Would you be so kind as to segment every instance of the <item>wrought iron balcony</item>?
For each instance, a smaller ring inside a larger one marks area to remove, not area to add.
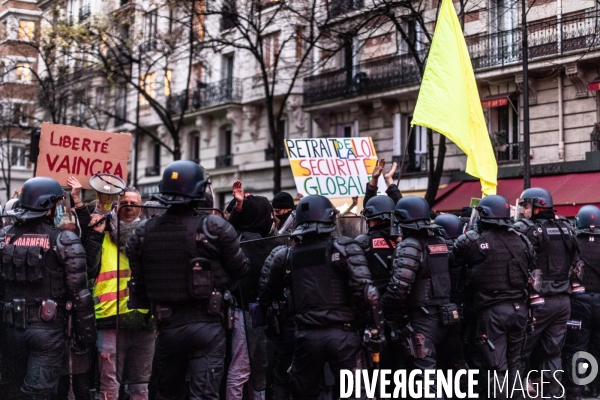
[[[79,22],[82,22],[88,19],[91,13],[91,6],[90,4],[86,4],[82,6],[79,11]]]
[[[344,68],[304,78],[304,105],[308,104],[366,93],[395,88],[419,82],[420,78],[419,70],[412,55],[400,55],[363,63],[356,66],[351,70]],[[528,25],[529,58],[533,60],[541,57],[600,48],[600,10],[563,17],[560,23],[556,20],[537,22],[533,22]],[[522,59],[522,34],[520,28],[491,34],[484,34],[468,37],[466,40],[474,70],[497,67],[521,63]],[[351,0],[341,0],[342,4]],[[425,53],[420,58],[424,59]]]
[[[522,148],[521,143],[510,143],[499,147],[495,149],[496,159],[498,164],[518,163],[520,161],[521,157]]]
[[[220,104],[224,104],[230,102],[240,102],[242,99],[242,80],[234,78],[230,78],[208,84],[203,84],[189,94],[187,102],[185,100],[185,92],[172,95],[167,99],[167,107],[170,113],[179,113],[183,110],[194,110]]]
[[[392,161],[397,163],[397,168],[399,172],[402,168],[402,173],[421,173],[427,171],[427,153],[417,153],[411,152],[406,155],[394,156],[392,157]],[[404,158],[404,164],[402,163]]]
[[[220,155],[216,157],[216,168],[220,168],[227,167],[231,166],[233,162],[233,155],[231,154],[227,154],[223,155]]]
[[[364,4],[364,0],[329,0],[328,2],[329,12],[331,17],[336,17],[347,13],[351,11],[356,10],[363,8]]]
[[[560,23],[555,19],[550,21],[533,22],[528,25],[528,35],[529,57],[531,59],[600,47],[600,10],[563,17]],[[520,62],[522,58],[522,35],[521,28],[490,34],[473,36],[466,39],[470,55],[475,69],[502,66]]]
[[[304,79],[304,104],[308,104],[340,97],[347,97],[359,94],[375,92],[404,85],[420,82],[420,73],[419,68],[412,55],[397,55],[378,60],[366,62],[355,66],[352,71],[344,68],[318,75],[308,77]]]
[[[158,176],[160,173],[160,165],[155,165],[153,166],[149,166],[145,168],[145,176],[149,177],[152,176]]]

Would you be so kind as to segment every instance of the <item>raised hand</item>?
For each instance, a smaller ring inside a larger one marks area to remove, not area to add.
[[[75,203],[79,203],[80,201],[80,196],[82,187],[79,181],[73,176],[72,176],[67,179],[67,183],[71,188],[71,195]]]
[[[397,163],[395,162],[393,162],[391,168],[384,174],[384,178],[387,185],[388,186],[394,183],[393,180],[393,176],[395,172],[397,167]]]
[[[233,184],[232,189],[232,193],[234,198],[238,204],[242,203],[244,199],[244,194],[241,180],[236,180]]]

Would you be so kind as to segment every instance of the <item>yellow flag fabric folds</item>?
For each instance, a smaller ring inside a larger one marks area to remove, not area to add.
[[[425,71],[411,125],[418,125],[430,128],[444,135],[458,146],[467,156],[466,172],[480,179],[484,196],[496,194],[497,178],[497,165],[487,129],[471,62],[464,37],[453,5],[452,0],[443,0],[429,53]]]

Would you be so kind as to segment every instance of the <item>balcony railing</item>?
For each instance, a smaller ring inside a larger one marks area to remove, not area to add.
[[[413,55],[400,55],[363,63],[355,66],[352,71],[344,68],[304,78],[304,105],[308,104],[366,93],[401,87],[419,82],[420,74]],[[529,60],[534,60],[541,57],[600,48],[600,10],[563,17],[560,23],[556,20],[537,22],[533,22],[528,25]],[[475,70],[518,64],[522,61],[522,36],[520,28],[512,30],[466,37],[468,49]],[[350,3],[350,0],[340,0],[340,3]],[[419,57],[422,61],[425,57],[425,52]]]
[[[81,7],[79,11],[79,22],[82,22],[88,19],[91,13],[91,6],[90,4],[86,4],[82,6]]]
[[[188,95],[187,103],[185,100],[185,92],[170,96],[167,102],[167,107],[171,113],[179,113],[182,111],[193,110],[215,105],[231,102],[240,102],[242,99],[242,83],[241,79],[231,78],[208,84],[204,84],[200,86]]]
[[[392,157],[393,161],[397,163],[398,172],[402,169],[402,173],[421,173],[427,171],[427,153],[416,153],[412,152],[407,154],[406,156],[402,155]],[[404,158],[404,164],[402,163]]]
[[[563,17],[560,23],[556,19],[549,21],[533,22],[528,25],[528,35],[529,59],[589,49],[600,46],[600,40],[598,36],[600,32],[600,10]],[[522,33],[521,28],[485,35],[479,35],[467,38],[467,44],[472,60],[474,69],[502,66],[522,61]]]
[[[216,157],[216,168],[220,168],[227,167],[231,166],[233,162],[233,155],[231,154],[227,154],[223,155],[220,155]]]
[[[158,176],[160,173],[160,165],[155,165],[153,166],[149,166],[145,168],[145,176],[149,177],[152,176]]]
[[[498,164],[516,163],[520,161],[522,148],[521,143],[511,143],[504,145],[499,148],[495,149],[496,159]]]
[[[344,68],[318,75],[308,77],[304,79],[304,104],[313,103],[330,99],[374,92],[389,88],[420,82],[420,70],[412,55],[397,55],[378,60],[366,62],[355,66],[351,72]]]
[[[351,11],[361,9],[364,5],[364,0],[329,0],[328,2],[329,12],[331,17],[336,17],[347,13]]]

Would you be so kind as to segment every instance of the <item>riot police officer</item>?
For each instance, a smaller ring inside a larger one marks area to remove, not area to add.
[[[396,240],[399,236],[392,236],[391,229],[395,202],[388,196],[378,195],[369,199],[366,203],[362,213],[368,224],[368,232],[360,235],[355,239],[364,251],[373,282],[381,296],[385,291],[391,276],[391,262],[396,246]],[[396,335],[406,323],[405,309],[400,308],[385,310],[387,347],[381,354],[381,368],[397,370],[407,367],[403,347]]]
[[[436,369],[436,349],[445,337],[449,326],[459,323],[458,311],[455,305],[449,304],[450,284],[448,265],[448,246],[435,225],[431,225],[429,205],[424,199],[416,196],[407,196],[398,201],[395,208],[395,218],[402,229],[403,239],[398,245],[394,254],[392,275],[386,291],[382,298],[382,305],[385,310],[397,307],[406,307],[412,332],[407,341],[413,367],[421,370]],[[436,393],[430,386],[429,393]]]
[[[183,399],[186,392],[186,371],[190,365],[190,399],[218,399],[220,382],[223,374],[225,353],[225,304],[230,295],[227,290],[230,280],[240,278],[248,270],[248,262],[240,249],[235,230],[226,220],[211,214],[196,214],[195,208],[201,206],[204,199],[206,183],[200,165],[190,161],[175,161],[166,168],[159,186],[160,193],[155,199],[170,207],[164,214],[138,224],[127,244],[127,250],[133,282],[132,293],[136,298],[147,296],[157,323],[158,331],[156,355],[157,379],[157,399]]]
[[[4,337],[0,346],[1,358],[11,366],[6,366],[1,378],[12,378],[12,389],[1,389],[7,397],[13,399],[48,399],[55,392],[63,367],[63,360],[68,347],[65,332],[72,331],[75,343],[81,351],[87,349],[96,341],[96,335],[93,299],[87,287],[85,252],[78,237],[70,231],[62,231],[56,228],[53,221],[56,213],[56,203],[64,198],[62,187],[52,178],[38,177],[27,180],[22,187],[19,199],[19,208],[13,212],[17,222],[0,230],[0,242],[2,266],[0,306],[2,310],[1,329]],[[16,392],[15,384],[21,385],[20,394]],[[66,330],[67,321],[72,321]]]
[[[445,240],[450,253],[449,266],[449,273],[451,285],[450,290],[450,302],[457,305],[462,319],[461,324],[449,328],[446,338],[442,344],[439,359],[443,361],[443,365],[456,370],[469,369],[465,358],[463,347],[464,328],[465,322],[471,322],[470,318],[465,320],[464,280],[461,273],[462,265],[456,262],[451,253],[455,246],[456,239],[463,234],[463,224],[458,216],[451,214],[441,214],[435,218],[434,224],[439,226],[439,232]],[[466,379],[461,383],[466,384]]]
[[[593,346],[600,343],[600,226],[600,209],[592,205],[588,205],[581,208],[576,217],[576,233],[580,251],[581,262],[576,268],[577,273],[573,278],[574,287],[571,305],[571,314],[563,354],[565,366],[565,383],[567,394],[567,399],[582,399],[582,386],[574,383],[572,377],[574,372],[572,360],[575,353],[579,351],[591,352],[596,358],[600,358],[599,349]],[[593,391],[597,391],[598,387],[592,387]]]
[[[561,395],[562,389],[556,380],[561,378],[562,370],[560,355],[567,328],[566,324],[570,315],[570,269],[579,259],[579,252],[575,235],[570,225],[564,220],[556,219],[551,194],[544,188],[531,188],[525,190],[521,195],[519,203],[524,218],[514,224],[517,230],[527,236],[536,251],[536,269],[532,273],[536,277],[533,287],[535,291],[531,300],[532,328],[528,332],[522,358],[527,361],[535,346],[539,343],[542,349],[540,370],[546,371],[543,379],[550,386],[543,389],[544,395]]]
[[[361,343],[355,322],[357,315],[356,303],[361,303],[371,309],[374,329],[381,333],[383,322],[379,304],[379,295],[372,282],[363,251],[354,240],[346,237],[332,238],[331,233],[335,230],[336,210],[328,199],[319,195],[311,195],[302,199],[297,205],[294,231],[291,236],[298,242],[294,247],[280,246],[273,250],[263,269],[262,290],[275,299],[283,290],[288,279],[291,283],[296,325],[295,352],[291,371],[292,377],[292,393],[294,399],[316,399],[319,394],[319,380],[325,361],[330,364],[334,376],[339,376],[339,370],[362,368],[366,366],[358,364]],[[371,342],[381,348],[384,341],[382,336],[378,343]]]
[[[475,332],[475,345],[485,370],[502,372],[502,378],[508,370],[509,388],[514,384],[516,376],[523,376],[524,366],[520,356],[525,338],[528,318],[527,295],[527,288],[529,273],[534,264],[535,253],[531,244],[527,238],[515,230],[510,219],[510,205],[504,197],[497,195],[491,195],[483,198],[477,208],[480,219],[476,230],[471,230],[459,237],[456,242],[454,252],[457,262],[466,266],[468,279],[467,283],[477,317],[477,326]],[[495,387],[492,397],[500,396],[501,390]],[[488,386],[484,385],[479,390],[487,392]]]

